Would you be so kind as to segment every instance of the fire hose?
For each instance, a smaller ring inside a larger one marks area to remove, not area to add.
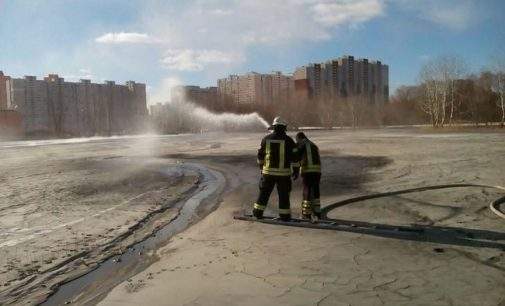
[[[322,218],[326,218],[328,213],[332,210],[352,203],[359,202],[372,199],[392,196],[397,195],[417,192],[421,192],[429,190],[443,189],[452,188],[475,187],[496,189],[500,190],[505,191],[505,187],[499,186],[486,185],[476,184],[467,184],[462,183],[458,184],[450,184],[427,186],[423,187],[400,190],[373,194],[361,196],[350,198],[340,201],[334,203],[326,206],[321,209]],[[493,213],[502,218],[505,219],[505,213],[500,210],[500,205],[505,203],[505,195],[493,201],[489,204],[489,208]]]

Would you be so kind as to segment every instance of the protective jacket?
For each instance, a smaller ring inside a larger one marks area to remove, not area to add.
[[[292,138],[287,135],[283,132],[273,132],[262,139],[261,145],[257,155],[257,160],[262,169],[262,174],[276,176],[290,176],[292,173],[292,168],[298,169],[299,165],[298,160],[298,154],[296,145]]]
[[[307,173],[321,173],[321,161],[318,147],[312,142],[308,139],[304,139],[297,145],[297,152],[299,156],[301,171],[302,174]]]

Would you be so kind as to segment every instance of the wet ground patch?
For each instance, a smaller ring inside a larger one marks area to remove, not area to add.
[[[322,155],[322,171],[321,192],[326,195],[337,195],[346,190],[357,190],[361,188],[363,184],[373,180],[373,171],[377,170],[386,166],[393,162],[393,159],[383,156],[370,156],[348,155],[340,155],[334,156]]]

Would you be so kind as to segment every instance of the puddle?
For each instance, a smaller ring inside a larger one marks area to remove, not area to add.
[[[177,218],[157,231],[146,239],[133,245],[120,255],[112,257],[100,264],[92,271],[60,286],[55,293],[40,305],[63,305],[67,304],[86,305],[93,305],[97,303],[111,290],[116,286],[144,270],[156,260],[156,256],[152,256],[155,250],[167,244],[172,237],[186,229],[189,225],[199,220],[196,211],[202,206],[212,206],[217,204],[217,199],[225,184],[225,179],[221,173],[193,163],[184,163],[180,165],[188,170],[198,171],[200,175],[200,184],[197,190],[189,199],[177,203],[175,207],[181,209]]]

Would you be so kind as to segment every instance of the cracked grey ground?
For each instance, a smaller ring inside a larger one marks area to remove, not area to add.
[[[230,186],[219,208],[203,220],[175,238],[160,252],[161,260],[134,278],[145,283],[137,292],[127,293],[126,283],[117,287],[99,304],[111,305],[316,305],[500,305],[505,295],[505,255],[502,249],[495,247],[486,248],[394,239],[354,233],[293,228],[232,220],[233,213],[250,206],[256,197],[258,174],[253,155],[261,135],[231,135],[221,142],[220,149],[178,153],[168,153],[166,157],[194,160],[209,164],[226,174]],[[323,204],[356,195],[446,183],[466,182],[505,185],[502,173],[505,168],[503,134],[424,134],[416,132],[379,130],[352,132],[309,132],[322,150],[324,171],[322,183]],[[504,244],[505,223],[483,207],[500,194],[494,191],[467,188],[456,190],[441,190],[354,204],[331,212],[330,217],[392,225],[418,224],[492,231],[493,242]],[[292,204],[295,214],[299,213],[300,185],[296,182],[292,196]],[[275,214],[276,200],[275,194],[266,213]]]
[[[155,177],[146,186],[140,183],[145,176],[119,171],[126,161],[142,173],[146,161],[149,169],[186,159],[205,164],[224,173],[228,183],[221,205],[206,218],[174,238],[168,245],[157,252],[160,260],[130,280],[116,287],[101,303],[107,305],[433,305],[503,305],[505,293],[505,253],[497,247],[487,248],[385,238],[365,234],[284,227],[232,220],[233,213],[251,205],[257,194],[258,170],[255,164],[255,155],[261,134],[211,134],[207,135],[184,135],[132,140],[127,139],[40,147],[11,148],[2,150],[0,207],[1,243],[25,235],[18,223],[34,231],[47,222],[55,226],[110,208],[112,204],[136,195],[139,190],[155,191],[159,186]],[[323,204],[358,195],[438,184],[467,182],[505,186],[505,143],[500,133],[431,134],[399,130],[368,130],[364,131],[307,132],[322,150],[324,172],[321,186]],[[487,230],[486,235],[496,243],[503,243],[504,223],[484,207],[500,194],[494,191],[471,188],[428,192],[353,204],[331,212],[329,217],[393,225],[417,224]],[[156,206],[163,194],[154,193],[146,200],[121,210],[120,214],[101,215],[88,226],[75,225],[55,236],[45,232],[33,245],[29,239],[21,246],[28,251],[9,251],[9,258],[33,264],[26,267],[11,259],[1,265],[0,278],[19,278],[20,273],[37,275],[39,262],[31,263],[36,255],[22,256],[38,250],[50,254],[58,247],[67,254],[91,247],[116,235]],[[293,185],[292,204],[295,214],[299,213],[301,198],[300,181]],[[275,214],[277,201],[274,193],[267,214]],[[177,197],[178,186],[168,193]],[[119,225],[108,225],[114,219]]]

